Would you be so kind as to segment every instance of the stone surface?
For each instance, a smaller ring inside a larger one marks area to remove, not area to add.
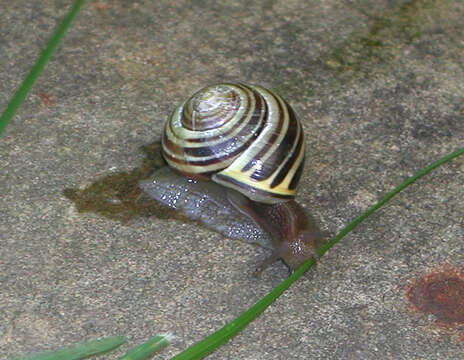
[[[159,139],[166,116],[185,98],[204,85],[220,81],[246,81],[274,89],[289,101],[305,125],[308,159],[298,197],[324,228],[335,234],[377,200],[416,171],[464,145],[464,3],[458,0],[258,1],[88,1],[0,140],[0,353],[6,358],[110,335],[128,335],[133,346],[160,332],[172,331],[177,340],[159,356],[166,359],[230,321],[278,284],[288,273],[283,264],[277,262],[258,280],[251,276],[254,266],[268,255],[268,250],[220,236],[195,224],[160,216],[136,216],[123,222],[92,212],[79,213],[73,202],[63,193],[64,189],[85,187],[110,174],[133,170],[145,160],[140,147]],[[457,359],[464,355],[463,326],[440,328],[432,317],[411,311],[404,296],[408,281],[442,265],[464,266],[464,157],[460,157],[432,172],[399,195],[343,239],[325,257],[248,328],[208,358],[212,359]],[[70,5],[71,1],[0,1],[0,112],[4,108]],[[101,359],[113,359],[128,348],[106,356]]]

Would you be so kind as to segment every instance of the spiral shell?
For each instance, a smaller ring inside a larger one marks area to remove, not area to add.
[[[242,84],[225,83],[206,87],[196,93],[173,112],[166,124],[162,142],[163,155],[168,164],[176,170],[185,174],[207,176],[218,183],[241,192],[249,198],[258,202],[273,203],[289,200],[295,196],[297,185],[303,169],[304,159],[304,138],[302,128],[289,105],[278,95],[259,86]]]

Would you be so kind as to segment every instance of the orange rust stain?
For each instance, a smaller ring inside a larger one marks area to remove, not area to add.
[[[38,94],[43,104],[47,106],[50,106],[55,104],[55,102],[54,98],[50,95],[46,93],[42,92]]]
[[[445,265],[440,268],[428,273],[421,277],[412,280],[406,290],[405,295],[413,310],[422,314],[435,316],[437,325],[454,326],[460,326],[464,325],[464,269]]]
[[[97,2],[99,3],[94,3],[93,6],[97,11],[102,11],[109,7],[110,6],[106,3],[102,2]]]

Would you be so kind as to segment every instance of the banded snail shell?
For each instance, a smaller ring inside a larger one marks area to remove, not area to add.
[[[304,137],[301,125],[290,106],[278,95],[259,86],[236,83],[224,83],[206,87],[197,92],[174,111],[166,124],[162,142],[162,152],[165,159],[171,167],[184,174],[207,176],[217,183],[240,192],[252,200],[265,203],[275,203],[293,199],[304,166]]]

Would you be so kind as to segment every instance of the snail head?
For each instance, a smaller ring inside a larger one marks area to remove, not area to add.
[[[325,243],[329,233],[311,229],[301,231],[290,241],[283,242],[280,249],[278,250],[282,259],[286,263],[290,270],[292,272],[298,268],[311,257],[319,261],[319,257],[317,250]]]

